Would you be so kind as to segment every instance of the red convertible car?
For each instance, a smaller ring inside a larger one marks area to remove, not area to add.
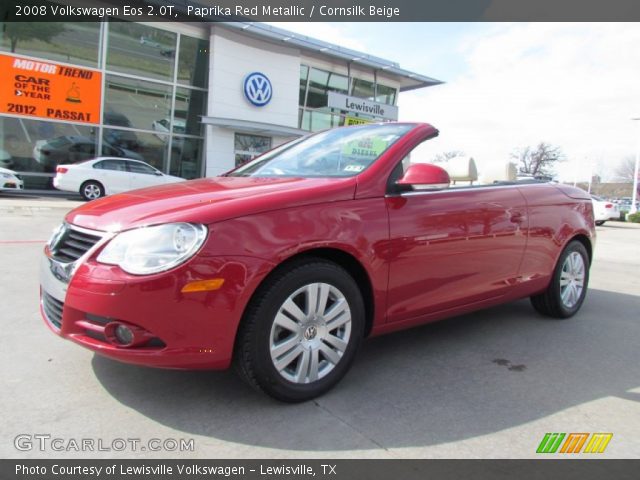
[[[41,264],[41,311],[48,326],[56,333],[111,359],[148,366],[187,369],[225,369],[233,363],[248,383],[278,399],[292,402],[310,399],[333,387],[346,373],[363,338],[410,327],[529,296],[536,311],[555,318],[571,317],[580,309],[586,294],[595,236],[591,198],[585,192],[565,185],[494,178],[479,184],[473,162],[445,169],[417,158],[416,147],[439,134],[428,124],[388,123],[334,129],[299,139],[274,149],[226,175],[129,192],[90,202],[70,212],[47,244]]]

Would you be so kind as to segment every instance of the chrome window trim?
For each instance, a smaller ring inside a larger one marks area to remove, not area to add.
[[[394,193],[386,193],[385,196],[391,198],[396,197],[413,196],[430,195],[453,192],[464,191],[476,191],[490,189],[517,188],[541,185],[548,185],[548,183],[528,183],[520,184],[514,183],[507,185],[479,185],[459,187],[451,187],[438,190],[413,191]]]

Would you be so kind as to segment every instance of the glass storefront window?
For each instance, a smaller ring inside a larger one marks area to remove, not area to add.
[[[172,175],[188,179],[196,178],[201,176],[202,168],[202,151],[203,143],[202,139],[190,138],[178,136],[174,136],[172,140],[171,154],[170,173]]]
[[[356,78],[353,82],[352,95],[359,98],[363,98],[371,100],[375,99],[374,98],[374,83],[366,80]]]
[[[112,75],[108,75],[105,84],[105,106],[103,118],[105,124],[117,126],[150,130],[154,129],[154,121],[168,117],[171,110],[171,102],[172,88],[166,85]]]
[[[51,179],[58,164],[72,163],[90,158],[95,154],[97,140],[95,127],[58,122],[51,122],[20,118],[0,117],[0,166],[22,173],[25,181],[25,188],[34,189],[51,188]]]
[[[167,160],[167,152],[169,139],[168,135],[157,133],[135,132],[126,130],[112,129],[103,129],[103,155],[134,159],[143,161],[151,165],[160,170],[165,171]]]
[[[306,130],[315,132],[344,125],[344,117],[338,114],[327,112],[329,111],[315,110],[303,110],[301,117],[301,121],[300,128]]]
[[[310,70],[309,89],[307,95],[307,107],[314,108],[326,107],[328,99],[328,91],[332,91],[347,94],[348,90],[348,78],[343,75],[314,68]]]
[[[305,100],[307,84],[308,77],[309,67],[301,64],[300,69],[300,82],[299,103],[300,107],[305,105]]]
[[[174,133],[178,133],[196,135],[201,135],[202,131],[202,127],[201,118],[204,113],[206,97],[206,92],[199,90],[177,87],[176,92],[173,129]]]
[[[107,58],[107,70],[169,81],[173,80],[173,74],[176,50],[177,34],[172,32],[136,23],[126,22],[109,22]]]
[[[98,67],[100,28],[100,23],[94,22],[0,22],[0,51],[91,67]]]
[[[382,103],[390,105],[395,105],[396,89],[394,88],[379,84],[377,86],[377,92],[376,101]]]
[[[271,149],[271,145],[272,139],[269,137],[247,134],[235,133],[234,145],[235,153],[235,165],[239,166],[245,163],[259,155]]]
[[[202,87],[206,87],[208,70],[208,63],[209,53],[207,40],[190,37],[185,35],[181,35],[178,62],[178,68],[177,79],[178,83]]]

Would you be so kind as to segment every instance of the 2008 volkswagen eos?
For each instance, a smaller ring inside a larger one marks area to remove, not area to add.
[[[570,317],[580,309],[586,294],[595,233],[591,199],[583,191],[563,185],[494,179],[479,185],[474,167],[445,169],[416,159],[416,147],[439,133],[429,124],[388,123],[332,129],[285,144],[222,176],[135,191],[93,201],[69,213],[45,248],[41,269],[41,311],[49,327],[58,334],[107,357],[135,364],[180,369],[224,369],[234,363],[243,377],[255,387],[282,401],[304,401],[326,392],[345,375],[363,338],[409,327],[529,296],[537,312],[556,318]]]

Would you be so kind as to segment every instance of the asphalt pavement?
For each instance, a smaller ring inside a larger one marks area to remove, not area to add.
[[[541,317],[524,300],[387,336],[367,340],[351,371],[335,389],[317,400],[297,405],[281,404],[248,388],[231,372],[185,372],[150,369],[115,363],[51,334],[40,317],[38,305],[38,263],[45,240],[70,208],[81,203],[62,198],[34,199],[0,197],[0,288],[1,308],[0,365],[1,387],[0,458],[145,458],[156,457],[241,458],[532,458],[546,432],[608,432],[614,434],[602,458],[638,458],[640,454],[640,275],[640,226],[610,222],[599,228],[589,293],[580,314],[562,322]],[[99,439],[108,447],[119,439],[139,439],[144,447],[152,440],[193,439],[193,451],[84,451],[69,450],[70,440]],[[37,442],[17,448],[16,438],[32,438],[37,434],[58,438],[64,450],[39,449]]]

